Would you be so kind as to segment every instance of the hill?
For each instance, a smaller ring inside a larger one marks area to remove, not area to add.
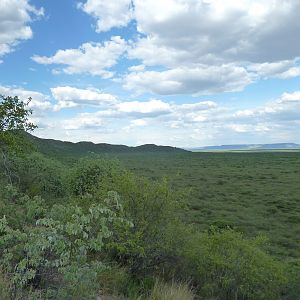
[[[30,134],[26,134],[27,137],[37,150],[42,153],[49,156],[56,156],[60,155],[67,156],[82,156],[93,153],[96,154],[109,154],[132,153],[183,153],[188,151],[186,150],[169,146],[160,146],[153,144],[149,144],[141,145],[136,147],[132,147],[124,145],[117,145],[104,143],[100,143],[96,144],[92,142],[81,141],[76,143],[51,139],[45,139],[39,138]]]
[[[222,151],[229,150],[278,150],[299,149],[300,149],[300,145],[295,143],[277,143],[273,144],[239,144],[229,145],[209,146],[204,147],[188,148],[185,149],[193,151],[202,150],[213,150],[217,151],[218,150]]]

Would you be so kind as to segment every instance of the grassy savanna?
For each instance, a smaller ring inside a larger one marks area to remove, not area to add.
[[[190,299],[225,300],[238,299],[242,300],[297,299],[299,292],[299,170],[300,158],[298,153],[193,153],[174,148],[146,145],[134,148],[84,142],[76,144],[58,141],[38,139],[23,133],[36,127],[28,121],[31,111],[18,98],[2,97],[0,109],[1,114],[0,205],[0,295],[6,299],[124,299],[186,300]]]
[[[270,250],[277,256],[290,257],[299,257],[300,251],[300,152],[259,152],[203,152],[167,155],[162,154],[150,155],[118,155],[119,159],[136,174],[155,180],[167,177],[174,189],[179,188],[189,189],[188,210],[184,212],[187,220],[205,230],[211,225],[234,228],[251,236],[262,233],[270,238]]]

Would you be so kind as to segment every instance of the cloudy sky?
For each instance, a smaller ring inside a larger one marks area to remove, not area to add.
[[[33,121],[40,127],[34,134],[43,137],[74,141],[86,140],[119,144],[135,145],[149,143],[189,147],[196,146],[245,143],[300,142],[300,0],[292,0],[115,0],[111,1],[103,0],[0,0],[0,95],[18,95],[22,100],[32,96]]]

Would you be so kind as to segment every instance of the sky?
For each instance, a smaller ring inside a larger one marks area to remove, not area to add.
[[[88,141],[132,145],[151,143],[184,147],[195,147],[226,144],[300,142],[300,0],[292,0],[112,0],[0,0],[0,94],[6,96],[17,96],[24,101],[31,97],[30,107],[33,111],[31,119],[38,127],[34,134],[40,137],[72,141]]]

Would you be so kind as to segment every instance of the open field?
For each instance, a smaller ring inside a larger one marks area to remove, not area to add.
[[[261,233],[269,237],[271,253],[279,257],[300,257],[300,153],[299,149],[267,150],[239,150],[186,152],[169,149],[167,151],[151,147],[142,151],[135,151],[111,146],[107,149],[107,145],[92,145],[84,143],[73,144],[57,141],[35,139],[34,141],[41,153],[59,160],[65,164],[71,165],[83,156],[98,156],[119,159],[124,166],[139,175],[155,180],[167,177],[170,183],[175,190],[185,189],[188,193],[186,197],[189,208],[183,212],[185,220],[196,225],[201,229],[207,229],[211,224],[220,227],[231,227],[243,232],[248,236],[255,236]]]
[[[250,150],[252,149],[248,149],[246,150],[191,150],[191,152],[210,153],[217,153],[230,152],[234,153],[236,152],[249,153],[253,153],[270,152],[280,152],[278,153],[287,152],[300,152],[300,149],[256,149]]]
[[[300,257],[300,152],[295,152],[261,151],[259,152],[233,152],[171,154],[121,154],[117,156],[126,166],[136,173],[152,179],[156,179],[167,176],[174,188],[190,188],[188,204],[189,209],[185,213],[189,222],[197,224],[201,229],[213,224],[221,227],[228,226],[233,227],[251,236],[262,233],[267,235],[270,240],[270,249],[274,255],[286,257]]]

